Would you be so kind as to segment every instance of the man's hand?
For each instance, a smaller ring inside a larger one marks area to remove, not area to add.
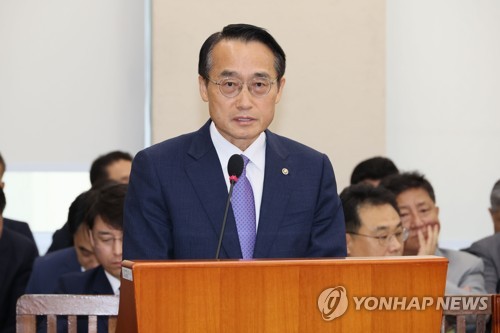
[[[425,238],[423,230],[419,229],[417,232],[420,246],[417,255],[434,255],[437,247],[438,238],[439,234],[439,224],[430,224],[426,226],[427,232],[427,238]]]

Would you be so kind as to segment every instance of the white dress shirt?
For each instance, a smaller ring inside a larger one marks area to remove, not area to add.
[[[104,271],[107,278],[110,284],[115,295],[119,296],[120,294],[120,287],[121,281],[106,271]]]
[[[258,138],[243,152],[224,138],[219,132],[213,121],[210,126],[210,135],[220,161],[227,187],[229,192],[230,184],[228,171],[227,169],[228,161],[233,154],[244,154],[250,161],[246,168],[246,175],[252,187],[254,195],[256,214],[256,227],[258,228],[264,181],[266,144],[266,136],[264,132],[260,134]]]

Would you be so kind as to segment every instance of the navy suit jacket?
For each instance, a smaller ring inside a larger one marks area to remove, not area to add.
[[[222,223],[228,191],[219,159],[209,133],[210,120],[199,131],[168,140],[139,152],[134,160],[125,205],[123,258],[131,260],[138,259],[214,259]],[[296,142],[266,130],[266,154],[264,184],[259,223],[254,254],[254,258],[346,257],[345,228],[342,206],[338,196],[333,168],[327,156]],[[242,258],[234,215],[230,208],[220,258]],[[282,171],[288,169],[288,174]]]
[[[55,292],[59,278],[66,273],[75,272],[81,272],[81,266],[78,261],[76,251],[74,247],[63,249],[49,253],[44,256],[37,258],[34,263],[32,272],[26,290],[26,294],[50,294]]]
[[[14,333],[16,328],[15,326],[16,320],[16,303],[18,298],[25,293],[26,285],[31,272],[33,263],[38,253],[35,244],[27,238],[11,230],[4,228],[0,238],[0,333]]]
[[[55,294],[87,294],[104,295],[109,294],[113,295],[114,293],[108,279],[102,266],[95,267],[96,268],[82,272],[74,272],[65,274],[59,278]]]
[[[20,221],[4,218],[4,228],[14,231],[21,234],[29,239],[36,245],[36,242],[33,235],[28,223]],[[38,248],[36,248],[37,252],[37,256],[38,254]]]
[[[75,294],[98,295],[113,295],[114,293],[101,265],[95,268],[84,272],[78,272],[68,273],[60,277],[56,290],[56,294]],[[77,333],[87,332],[88,322],[87,318],[80,318],[79,316],[77,323]],[[101,333],[108,332],[108,322],[107,318],[98,317],[98,332]],[[58,332],[67,332],[67,321],[63,318],[58,318]],[[41,328],[38,332],[45,332],[46,323],[42,323]]]

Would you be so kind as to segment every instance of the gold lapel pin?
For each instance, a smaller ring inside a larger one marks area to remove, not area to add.
[[[289,174],[289,170],[286,168],[282,168],[282,174],[284,175],[288,175]]]

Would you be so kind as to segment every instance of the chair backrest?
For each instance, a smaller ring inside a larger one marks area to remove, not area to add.
[[[108,329],[110,333],[115,331],[119,304],[119,297],[111,295],[54,295],[24,295],[19,298],[17,302],[16,313],[16,329],[18,333],[35,333],[37,329],[36,326],[36,316],[47,316],[47,333],[56,333],[57,327],[57,316],[67,316],[68,320],[68,332],[76,332],[77,322],[77,316],[88,316],[88,333],[97,333],[97,317],[103,316],[109,318]]]
[[[493,305],[494,303],[495,295],[448,295],[444,297],[445,303],[451,306],[447,309],[443,309],[443,316],[441,332],[446,332],[446,324],[451,321],[446,319],[454,318],[455,333],[466,333],[467,330],[466,317],[468,322],[474,321],[475,331],[477,333],[486,333],[486,324],[491,316],[492,323],[496,317]],[[454,302],[455,301],[466,298],[470,301]],[[476,306],[471,306],[472,304],[476,304]]]
[[[500,333],[500,295],[496,294],[497,295],[493,295],[493,312],[491,322],[491,333]]]

